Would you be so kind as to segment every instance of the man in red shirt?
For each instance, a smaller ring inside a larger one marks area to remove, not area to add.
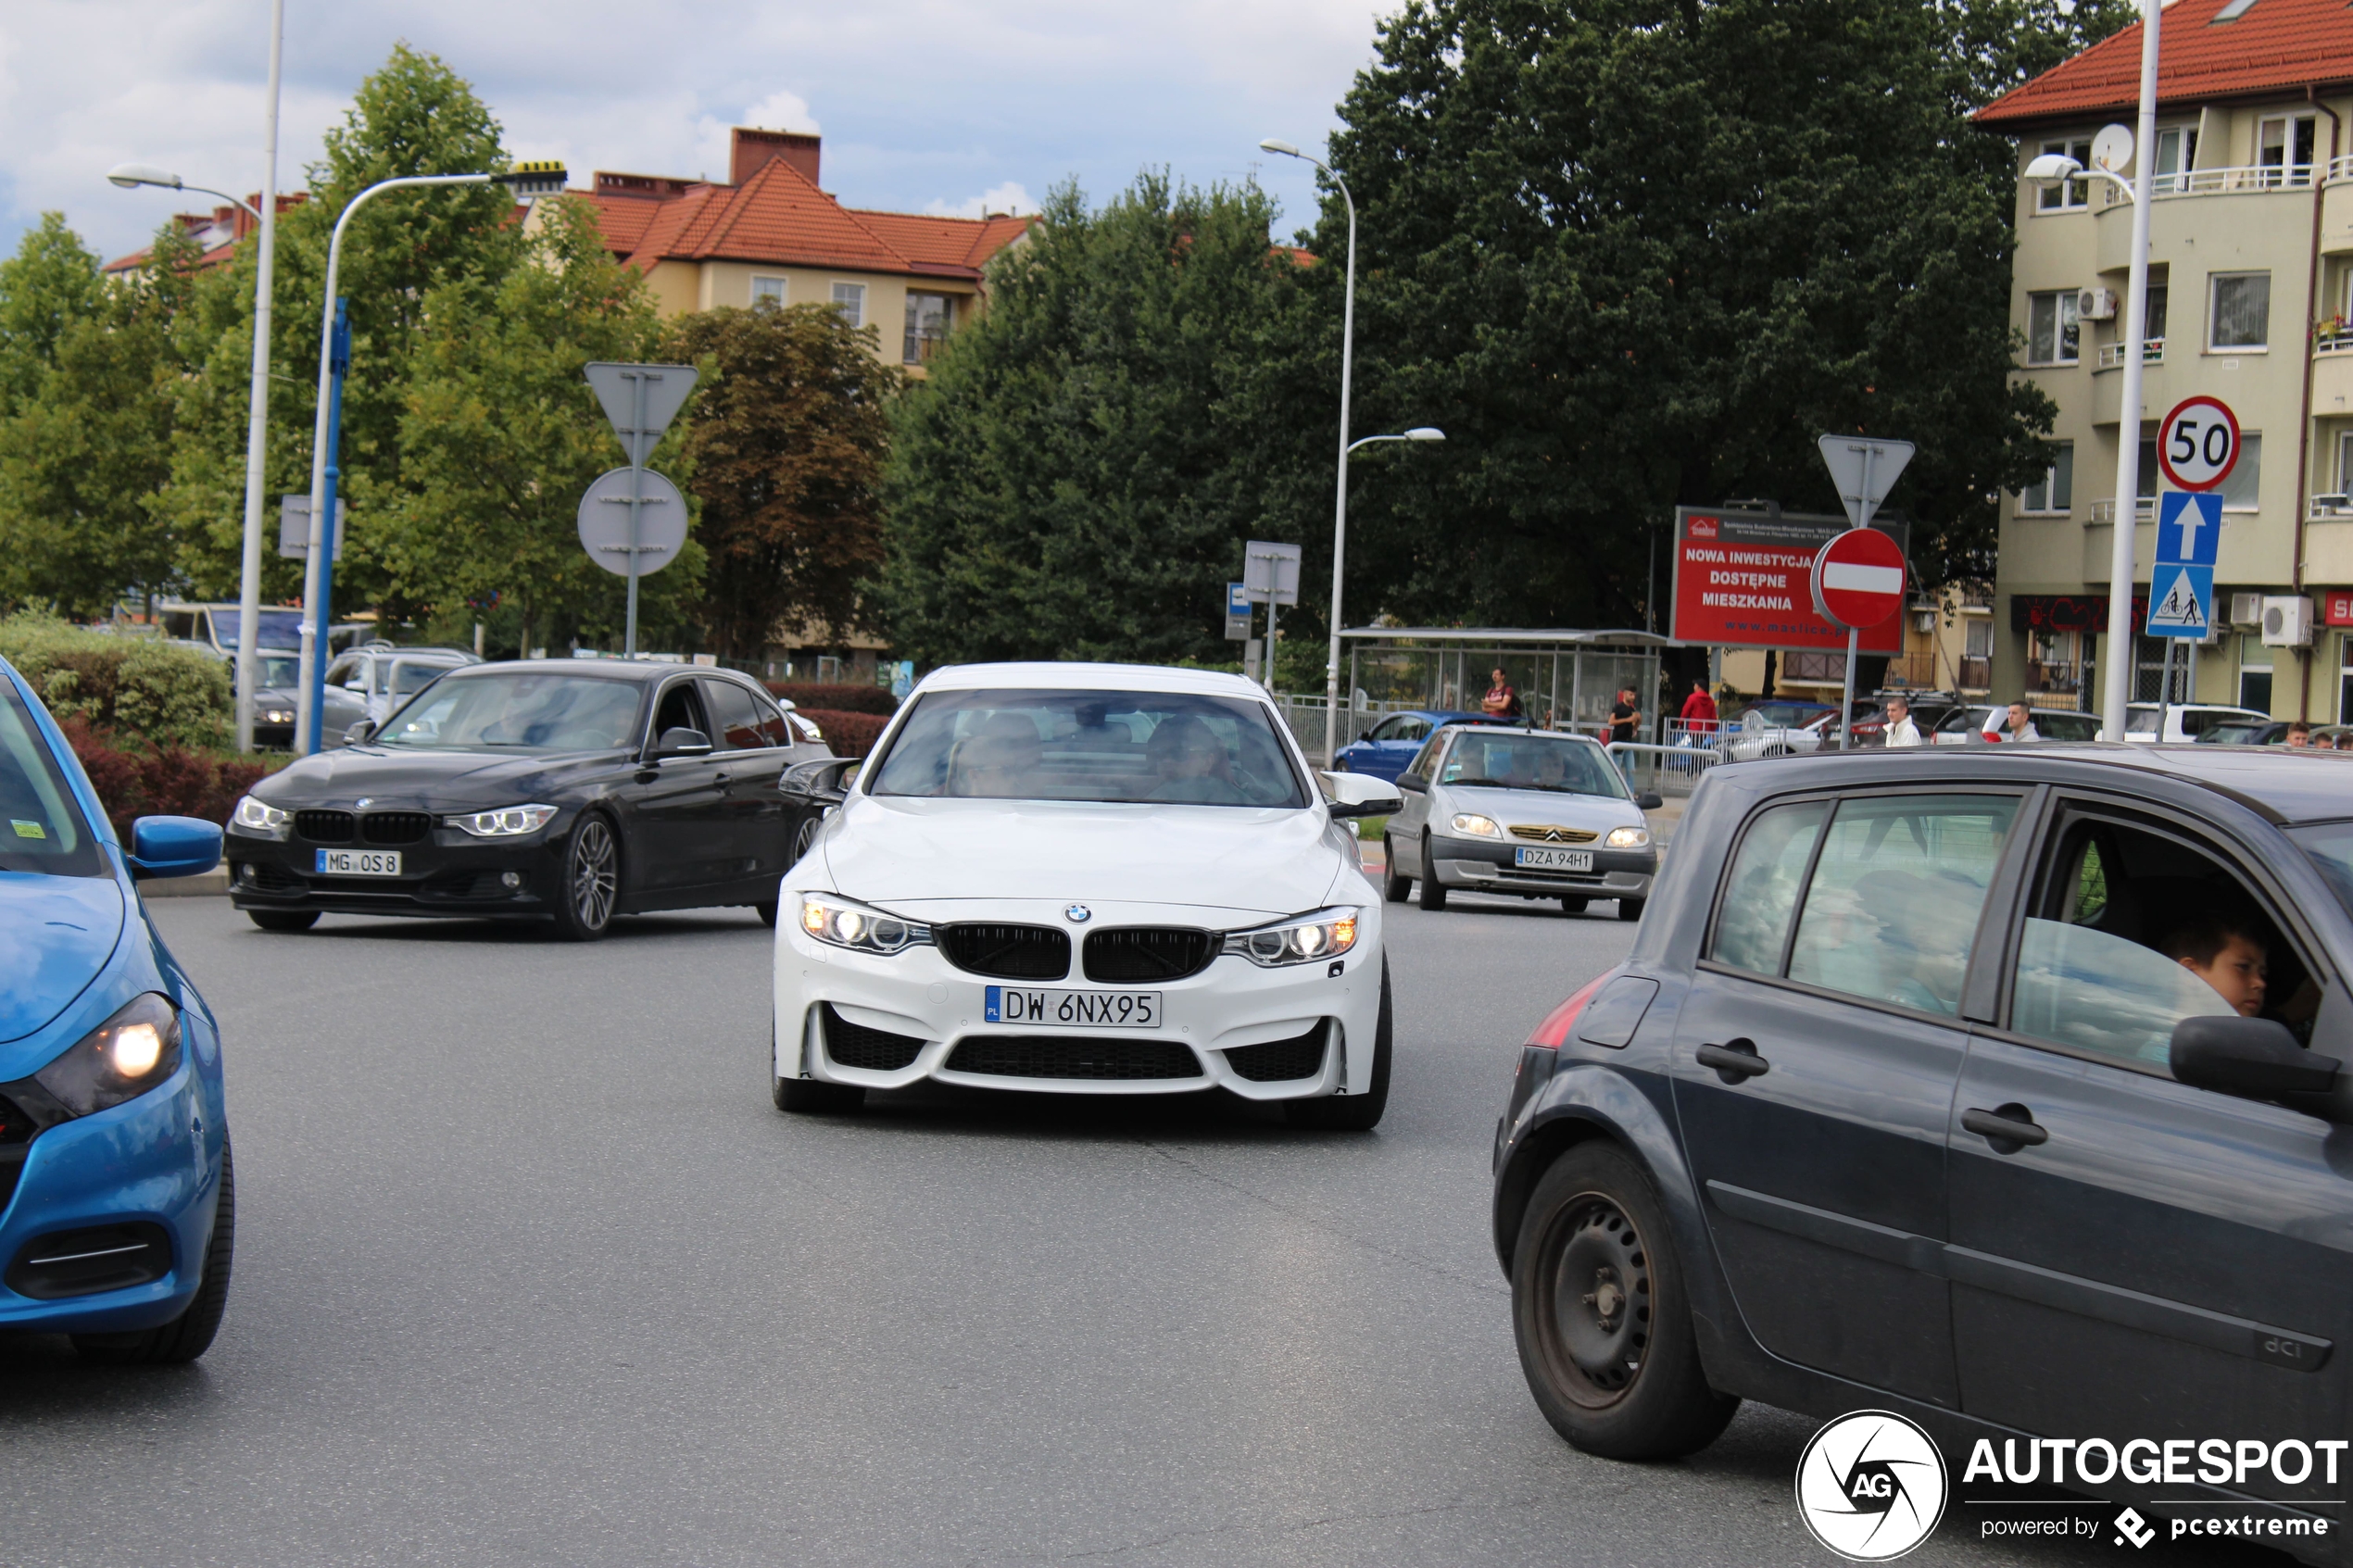
[[[1718,709],[1713,697],[1707,693],[1704,681],[1693,681],[1690,694],[1680,708],[1680,717],[1687,733],[1712,733],[1717,726]]]

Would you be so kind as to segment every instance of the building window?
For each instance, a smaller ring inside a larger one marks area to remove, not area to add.
[[[2053,443],[2054,459],[2041,481],[2027,487],[2021,494],[2020,512],[2065,514],[2071,508],[2072,442]]]
[[[2240,454],[2230,473],[2219,487],[2223,511],[2253,512],[2259,508],[2262,439],[2259,433],[2242,432]]]
[[[2153,283],[2146,288],[2144,333],[2145,345],[2161,345],[2166,336],[2168,303],[2168,288],[2162,283]]]
[[[2271,708],[2272,658],[2271,649],[2264,646],[2259,633],[2249,633],[2241,634],[2237,705],[2268,713]]]
[[[950,295],[910,291],[906,299],[903,362],[910,365],[927,364],[946,339],[953,324],[954,300]]]
[[[2208,349],[2220,352],[2267,348],[2271,276],[2268,271],[2212,274]]]
[[[851,327],[856,328],[864,325],[866,284],[836,282],[831,286],[831,301],[834,308],[843,316]]]
[[[2345,431],[2338,434],[2338,446],[2336,492],[2341,495],[2353,495],[2353,431]]]
[[[2157,441],[2152,434],[2140,440],[2136,476],[2136,496],[2140,512],[2147,512],[2153,509],[2161,477]]]
[[[750,303],[755,308],[764,303],[780,307],[786,303],[786,279],[779,277],[754,276],[750,281]]]
[[[2353,723],[2353,633],[2340,635],[2340,702],[2338,723]]]
[[[2079,329],[2076,291],[2066,290],[2029,294],[2029,363],[2032,365],[2072,365],[2079,360]]]
[[[2053,184],[2038,191],[2037,212],[2052,212],[2084,208],[2088,203],[2089,181],[2072,180]],[[2091,164],[2091,146],[2089,139],[2051,141],[2042,144],[2040,152],[2044,154],[2062,154],[2087,167]]]
[[[2267,187],[2303,185],[2311,183],[2316,143],[2316,118],[2306,113],[2262,119],[2259,123],[2257,147],[2259,183]]]
[[[2190,188],[2190,172],[2195,165],[2198,137],[2197,129],[2193,125],[2162,130],[2158,132],[2157,157],[2153,170],[2153,190],[2157,194],[2185,194]]]

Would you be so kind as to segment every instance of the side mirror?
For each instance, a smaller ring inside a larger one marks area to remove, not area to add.
[[[132,844],[129,861],[134,879],[183,877],[206,873],[219,865],[221,857],[222,828],[201,819],[175,816],[153,816],[139,818],[133,824]]]
[[[363,744],[371,738],[376,729],[374,721],[363,719],[348,726],[344,734],[343,740],[347,746]]]
[[[662,732],[657,741],[652,754],[655,760],[675,758],[696,758],[709,755],[713,749],[713,745],[705,734],[698,730],[683,727],[673,727]]]
[[[1402,773],[1395,782],[1400,791],[1409,791],[1415,793],[1427,793],[1429,787],[1428,781],[1412,773]]]
[[[1638,808],[1646,811],[1663,809],[1663,797],[1655,790],[1643,792],[1637,799]]]
[[[1390,814],[1403,808],[1402,797],[1393,785],[1373,776],[1345,771],[1331,771],[1320,773],[1329,795],[1327,809],[1332,819],[1352,818]]]
[[[2168,1060],[2175,1079],[2186,1085],[2248,1098],[2283,1102],[2334,1122],[2353,1121],[2353,1098],[2343,1092],[2341,1061],[2303,1049],[2286,1026],[2273,1020],[2226,1015],[2185,1018],[2175,1024]]]

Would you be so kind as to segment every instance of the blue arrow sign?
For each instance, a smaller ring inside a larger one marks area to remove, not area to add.
[[[2156,563],[2179,563],[2211,568],[2217,563],[2221,523],[2221,496],[2216,493],[2165,492],[2160,495],[2155,558]]]
[[[2154,637],[2204,638],[2210,632],[2214,568],[2159,560],[2155,566],[2145,633]]]

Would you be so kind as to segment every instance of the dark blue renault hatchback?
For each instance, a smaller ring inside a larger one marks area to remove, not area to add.
[[[222,835],[215,824],[175,816],[140,819],[126,854],[82,769],[47,711],[14,670],[0,661],[0,1331],[68,1333],[84,1359],[108,1362],[186,1362],[206,1351],[220,1322],[231,1275],[234,1204],[219,1034],[213,1018],[148,918],[135,884],[141,878],[198,874],[218,865]]]
[[[1579,1448],[1629,1460],[1681,1455],[1712,1442],[1743,1397],[1825,1416],[1866,1408],[1902,1413],[1935,1436],[1956,1475],[2026,1484],[2127,1503],[2197,1535],[2225,1514],[2309,1561],[2346,1562],[2353,1374],[2353,757],[2281,747],[2044,746],[1786,759],[1714,769],[1694,797],[1627,962],[1578,990],[1525,1045],[1494,1151],[1493,1239],[1509,1277],[1522,1367],[1542,1413]]]

